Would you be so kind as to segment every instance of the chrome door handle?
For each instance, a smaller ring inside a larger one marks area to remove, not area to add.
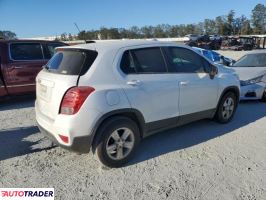
[[[141,85],[141,81],[137,80],[130,80],[132,81],[128,81],[127,84],[133,86],[137,86]]]
[[[180,85],[182,86],[186,86],[190,83],[187,81],[183,81],[179,83],[181,84]]]

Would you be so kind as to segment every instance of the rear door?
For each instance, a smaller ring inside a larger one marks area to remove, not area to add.
[[[196,113],[216,108],[218,97],[218,81],[217,77],[211,79],[209,75],[210,63],[202,57],[193,51],[189,49],[180,47],[166,47],[165,50],[169,64],[169,66],[173,67],[177,73],[176,77],[176,81],[178,81],[180,89],[179,101],[179,105],[180,115],[184,115]]]
[[[38,73],[42,68],[43,65],[47,62],[44,58],[42,47],[40,43],[36,43],[32,42],[33,43],[10,43],[8,49],[9,47],[9,64],[5,67],[6,73],[6,85],[10,94],[14,94],[31,92],[35,91],[35,80]]]
[[[78,79],[79,77],[87,72],[97,56],[97,51],[74,49],[61,49],[52,57],[45,67],[38,75],[36,80],[37,82],[37,102],[36,108],[44,115],[50,119],[55,119],[59,112],[61,102],[64,95],[68,89],[77,85]]]
[[[132,107],[142,112],[144,116],[146,123],[159,121],[164,119],[166,123],[161,122],[158,127],[156,126],[150,127],[151,129],[176,124],[175,118],[179,115],[178,105],[179,93],[179,87],[174,74],[169,72],[166,65],[162,51],[160,47],[154,47],[150,48],[144,48],[128,50],[124,52],[121,62],[121,69],[124,73],[125,91]],[[171,121],[167,121],[167,119],[172,119]]]

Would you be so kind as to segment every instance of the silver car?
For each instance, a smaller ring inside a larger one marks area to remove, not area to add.
[[[266,50],[257,50],[251,52],[247,54],[241,58],[233,65],[232,66],[238,74],[240,79],[241,87],[241,99],[244,100],[259,100],[266,101]]]

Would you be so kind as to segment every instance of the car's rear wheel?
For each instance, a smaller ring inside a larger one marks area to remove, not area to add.
[[[238,104],[236,95],[232,92],[227,92],[222,98],[218,106],[215,118],[220,123],[227,123],[231,121],[234,115]]]
[[[101,134],[101,139],[97,147],[97,154],[101,162],[105,165],[109,167],[120,167],[127,163],[130,159],[134,153],[138,145],[140,140],[140,136],[139,129],[136,123],[130,119],[125,117],[116,117],[109,120],[105,123],[103,125],[97,134]]]

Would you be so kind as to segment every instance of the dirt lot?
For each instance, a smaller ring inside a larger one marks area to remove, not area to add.
[[[137,199],[175,199],[184,200],[191,199],[214,200],[218,199],[223,200],[237,199],[244,200],[261,200],[266,198],[266,104],[258,102],[247,102],[241,103],[234,119],[230,124],[221,125],[209,120],[205,120],[197,122],[152,136],[144,140],[132,162],[120,169],[108,169],[101,166],[96,157],[91,154],[79,155],[54,146],[41,134],[36,126],[34,111],[34,98],[26,97],[0,104],[0,187],[54,187],[58,199]]]

